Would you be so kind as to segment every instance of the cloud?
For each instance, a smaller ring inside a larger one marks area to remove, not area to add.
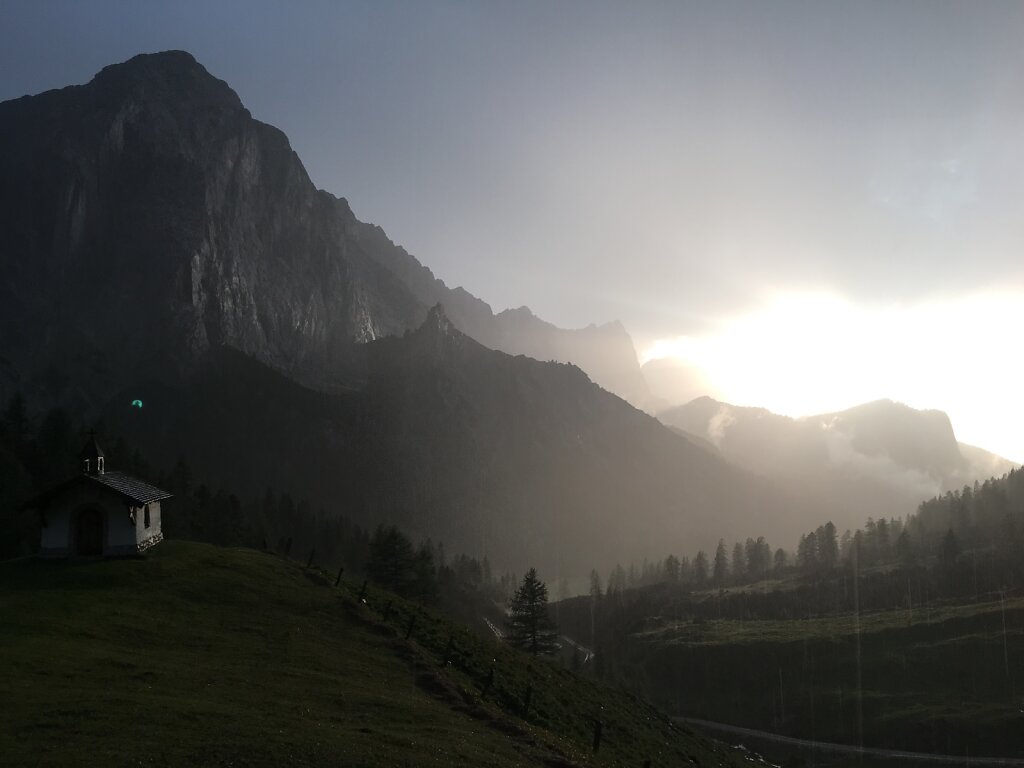
[[[904,491],[913,498],[926,499],[940,494],[943,490],[941,481],[926,472],[901,466],[884,454],[868,455],[858,452],[852,445],[852,435],[836,428],[834,424],[823,425],[822,432],[829,460],[833,466],[844,471],[870,478],[891,488]]]
[[[714,416],[709,420],[707,427],[707,435],[717,447],[721,447],[722,443],[729,428],[736,423],[736,419],[727,405],[722,405]]]

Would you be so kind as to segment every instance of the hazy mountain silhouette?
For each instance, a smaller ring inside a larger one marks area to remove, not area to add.
[[[433,304],[443,302],[454,324],[487,346],[541,358],[576,361],[610,389],[639,402],[647,396],[630,338],[618,324],[575,331],[556,329],[522,310],[495,316],[488,305],[461,289],[450,289],[377,227],[358,221],[347,202],[315,188],[283,132],[253,119],[227,84],[213,77],[186,52],[143,55],[102,70],[90,83],[0,103],[0,332],[6,341],[0,353],[0,396],[19,388],[87,411],[129,375],[185,372],[205,351],[226,343],[311,386],[327,390],[351,387],[352,345],[418,327]]]
[[[837,525],[860,525],[866,517],[905,516],[926,498],[1009,471],[1015,464],[989,452],[957,442],[948,415],[938,410],[921,411],[887,400],[865,404],[840,412],[794,419],[759,408],[738,407],[705,396],[659,414],[661,421],[711,443],[729,460],[752,471],[787,482],[793,490],[821,498],[823,519],[831,516]]]
[[[362,388],[355,392],[327,394],[306,388],[236,350],[225,347],[210,350],[192,375],[179,383],[142,382],[112,399],[102,421],[165,465],[184,455],[196,471],[246,493],[261,494],[267,486],[297,489],[329,508],[370,524],[382,520],[396,522],[416,536],[443,540],[450,551],[484,552],[498,564],[518,567],[529,560],[551,573],[584,574],[592,566],[712,546],[719,536],[737,537],[764,530],[777,538],[796,534],[795,503],[771,483],[739,469],[695,445],[591,382],[578,367],[509,355],[486,348],[457,330],[437,307],[420,328],[401,337],[376,340],[361,347]],[[147,404],[142,410],[129,405],[136,396]]]

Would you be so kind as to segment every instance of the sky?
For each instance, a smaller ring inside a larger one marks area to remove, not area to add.
[[[62,2],[3,0],[0,4],[0,100],[89,80],[100,68],[142,52],[183,48],[235,89],[255,117],[284,129],[317,186],[348,199],[359,218],[376,223],[450,285],[461,285],[499,310],[524,305],[564,328],[619,319],[633,335],[641,360],[670,354],[701,370],[719,398],[796,415],[843,408],[881,396],[949,412],[959,438],[1024,462],[1024,365],[1014,343],[1024,322],[1024,215],[1024,2],[827,2],[382,2]]]

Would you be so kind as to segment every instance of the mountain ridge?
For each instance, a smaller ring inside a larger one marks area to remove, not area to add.
[[[163,467],[185,457],[197,478],[210,478],[249,497],[261,498],[268,487],[296,492],[361,524],[396,523],[415,537],[444,541],[447,550],[486,553],[494,564],[517,568],[527,561],[550,572],[580,578],[596,565],[664,556],[663,549],[711,548],[719,536],[745,536],[757,531],[795,538],[800,529],[795,521],[774,522],[801,505],[782,489],[711,454],[596,385],[575,365],[540,361],[491,350],[462,333],[435,307],[419,330],[365,344],[361,389],[329,394],[306,388],[241,352],[227,347],[211,351],[189,381],[143,381],[116,395],[102,412],[102,423]],[[143,410],[129,405],[136,397],[147,404]]]
[[[545,326],[533,324],[531,337],[508,330],[485,303],[461,288],[451,289],[376,226],[357,220],[347,200],[316,189],[283,132],[253,118],[229,85],[209,74],[189,53],[173,51],[139,56],[104,68],[91,82],[0,103],[0,256],[11,274],[0,286],[0,329],[29,328],[23,343],[4,350],[0,394],[48,385],[47,400],[61,399],[77,409],[95,408],[98,394],[117,381],[117,369],[150,357],[150,368],[186,369],[206,348],[226,342],[319,389],[350,385],[351,345],[418,327],[429,307],[442,300],[456,325],[487,345],[515,353],[571,358],[590,355],[584,345],[544,343]],[[619,344],[612,367],[639,371],[630,339],[626,353]],[[63,392],[56,380],[66,376],[73,369],[77,392]],[[52,296],[37,295],[41,285],[52,288],[62,312],[52,313]],[[104,289],[128,282],[128,300]],[[615,375],[594,374],[616,387]],[[570,340],[575,331],[557,331]]]
[[[1005,473],[1017,465],[984,450],[958,443],[948,414],[936,409],[921,410],[887,399],[865,403],[846,410],[797,418],[780,415],[763,408],[731,405],[705,396],[658,414],[663,423],[710,442],[726,459],[753,472],[785,480],[818,497],[838,525],[857,527],[868,517],[907,516],[924,499]]]

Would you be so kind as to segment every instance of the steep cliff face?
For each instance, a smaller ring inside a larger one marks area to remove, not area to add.
[[[143,55],[103,70],[89,83],[0,104],[0,330],[8,340],[0,351],[0,388],[46,389],[66,400],[71,387],[87,402],[123,378],[123,371],[183,371],[208,348],[229,344],[303,382],[321,388],[352,386],[353,345],[417,327],[432,304],[443,301],[456,325],[488,345],[529,353],[530,349],[502,332],[488,305],[460,289],[451,290],[377,228],[357,220],[346,201],[316,190],[283,133],[252,118],[228,85],[213,77],[186,52]],[[560,350],[560,360],[577,356],[570,344]],[[624,355],[620,364],[636,368],[635,356]]]
[[[183,52],[139,57],[103,70],[90,84],[0,104],[0,251],[5,278],[0,291],[4,328],[18,327],[23,344],[11,354],[30,375],[49,361],[72,363],[84,353],[97,361],[96,375],[117,377],[117,368],[188,362],[212,346],[228,344],[303,380],[326,384],[339,375],[337,354],[347,343],[397,333],[421,321],[427,309],[402,282],[368,255],[353,232],[359,225],[345,201],[316,190],[282,132],[252,119],[233,92]]]

